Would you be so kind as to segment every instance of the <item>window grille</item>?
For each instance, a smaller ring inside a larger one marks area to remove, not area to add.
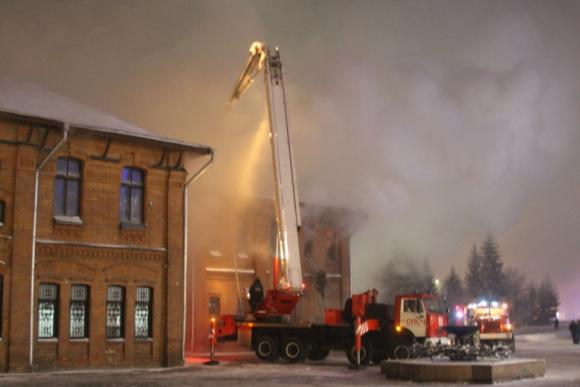
[[[111,286],[108,288],[106,309],[106,338],[124,338],[124,314],[125,292],[125,288],[118,286]]]
[[[152,288],[146,287],[136,287],[135,314],[135,337],[140,338],[152,338],[152,300],[153,292]]]
[[[40,286],[38,308],[38,338],[55,338],[58,334],[57,330],[58,316],[58,284],[41,283]]]
[[[144,185],[144,179],[143,172],[134,168],[125,167],[122,171],[122,179],[120,197],[120,218],[122,222],[135,223],[143,223],[143,207]]]
[[[57,169],[54,190],[54,216],[67,216],[71,217],[80,215],[81,170],[81,162],[75,159],[64,157],[60,157],[57,161]]]
[[[89,326],[89,287],[85,285],[74,285],[71,287],[70,310],[69,314],[70,322],[69,321],[70,328],[69,335],[71,339],[88,338]]]

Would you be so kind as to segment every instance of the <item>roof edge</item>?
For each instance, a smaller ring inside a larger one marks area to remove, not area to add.
[[[106,134],[129,138],[136,138],[157,143],[169,145],[181,149],[189,150],[204,155],[214,153],[213,148],[204,145],[185,142],[185,141],[170,139],[152,134],[143,133],[135,134],[116,129],[104,127],[97,127],[89,125],[72,122],[68,122],[50,117],[38,115],[34,115],[4,108],[0,108],[0,114],[7,115],[14,119],[31,119],[44,122],[55,126],[67,123],[71,128],[74,128],[89,131],[98,134]]]

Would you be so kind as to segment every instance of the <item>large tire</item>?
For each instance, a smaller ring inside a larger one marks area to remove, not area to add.
[[[301,362],[305,360],[307,356],[307,347],[303,340],[296,336],[292,336],[284,339],[280,348],[280,356],[285,360],[291,363]]]
[[[360,359],[360,365],[368,365],[371,359],[373,358],[374,354],[372,343],[368,339],[363,339],[361,344]],[[357,365],[357,356],[355,344],[351,343],[347,348],[346,352],[347,358],[350,364]]]
[[[325,350],[313,347],[310,351],[308,355],[308,359],[314,361],[319,361],[323,360],[327,358],[330,352],[331,351],[327,349]]]
[[[258,358],[264,361],[272,362],[277,360],[279,356],[279,352],[277,343],[274,337],[267,335],[263,335],[256,340],[255,349],[255,353]]]
[[[411,349],[410,347],[404,344],[403,344],[396,346],[393,350],[393,358],[399,360],[403,360],[411,358],[412,354]]]

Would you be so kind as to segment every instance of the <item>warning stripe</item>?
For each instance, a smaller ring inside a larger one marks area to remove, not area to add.
[[[363,322],[363,323],[359,325],[356,329],[355,334],[359,336],[362,336],[368,332],[369,330],[368,322],[366,321]]]

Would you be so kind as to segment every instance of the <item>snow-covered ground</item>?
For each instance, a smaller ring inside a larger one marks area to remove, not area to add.
[[[202,365],[205,358],[190,358],[186,367],[160,369],[50,372],[14,375],[8,374],[0,375],[0,385],[21,386],[180,386],[299,386],[308,385],[331,386],[341,385],[346,386],[403,386],[408,387],[415,384],[410,382],[396,382],[385,379],[378,366],[372,366],[360,371],[349,370],[344,354],[336,352],[323,362],[317,363],[311,362],[295,365],[287,364],[282,361],[272,364],[258,362],[251,353],[219,354],[220,365],[211,367]],[[503,386],[580,386],[580,345],[573,345],[565,325],[558,332],[548,328],[517,334],[517,357],[546,359],[546,377],[502,383]],[[449,384],[433,384],[440,387],[449,386]]]

